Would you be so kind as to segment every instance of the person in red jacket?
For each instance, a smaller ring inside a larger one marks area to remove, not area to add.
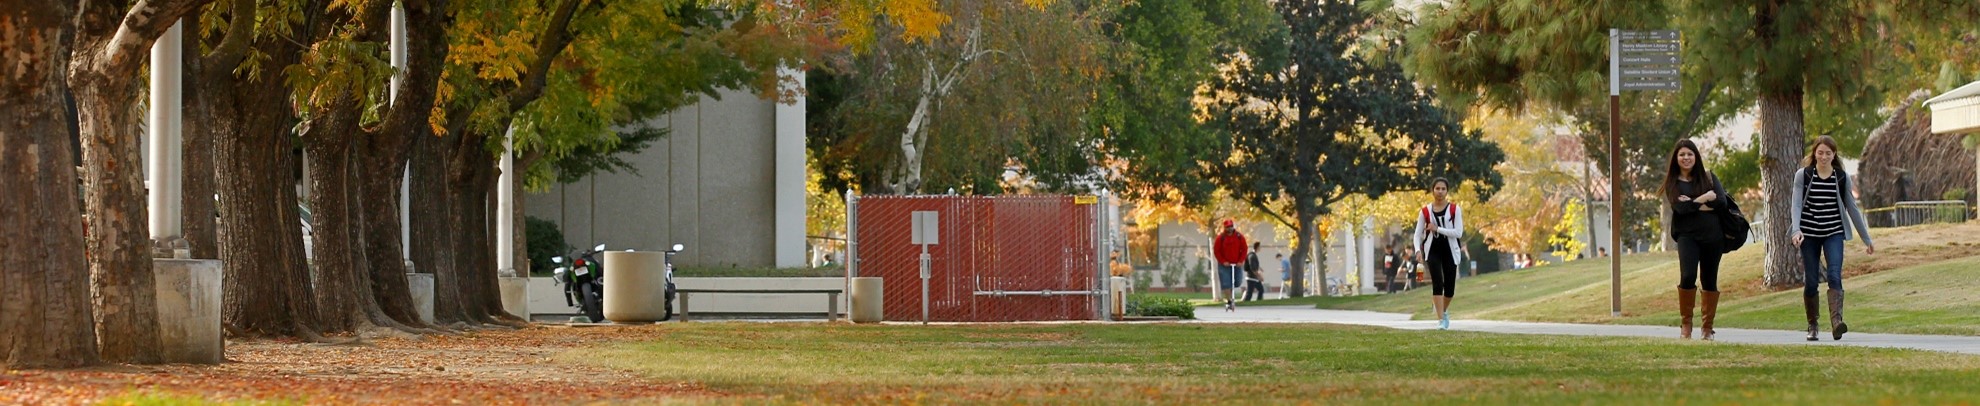
[[[1227,311],[1234,310],[1235,289],[1240,281],[1244,280],[1244,265],[1247,255],[1247,242],[1245,237],[1235,229],[1233,221],[1228,219],[1223,222],[1224,229],[1215,239],[1213,248],[1215,257],[1217,261],[1217,277],[1223,293]]]

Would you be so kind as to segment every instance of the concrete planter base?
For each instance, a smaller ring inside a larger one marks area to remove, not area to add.
[[[498,283],[504,312],[529,320],[530,315],[528,301],[527,288],[529,284],[529,277],[501,277]]]
[[[218,364],[224,361],[222,264],[220,260],[154,259],[155,280],[162,358],[165,363]]]
[[[434,317],[435,295],[434,291],[435,285],[435,275],[426,273],[407,273],[408,286],[414,305],[419,316],[425,322],[430,324],[435,322]]]

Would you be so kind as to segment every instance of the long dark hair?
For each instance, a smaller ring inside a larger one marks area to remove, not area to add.
[[[1691,174],[1694,182],[1707,186],[1707,189],[1717,189],[1716,179],[1705,169],[1706,165],[1702,153],[1692,140],[1687,138],[1679,140],[1667,159],[1667,175],[1662,185],[1662,191],[1666,198],[1675,198],[1678,194],[1676,187],[1681,171],[1677,159],[1680,151],[1688,149],[1694,153],[1695,159],[1695,164]]]
[[[1831,150],[1832,154],[1831,169],[1837,173],[1843,173],[1844,171],[1840,162],[1841,158],[1837,144],[1832,137],[1825,135],[1821,135],[1808,144],[1808,150],[1802,161],[1802,166],[1808,170],[1808,173],[1814,173],[1816,147],[1825,146]]]

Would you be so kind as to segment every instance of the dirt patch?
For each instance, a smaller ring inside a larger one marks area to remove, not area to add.
[[[627,371],[552,362],[552,354],[613,341],[654,340],[667,334],[660,326],[615,326],[591,328],[542,327],[513,331],[489,331],[419,338],[385,338],[359,345],[327,345],[271,340],[229,340],[226,352],[227,362],[220,365],[121,365],[62,371],[8,371],[0,374],[0,404],[86,404],[140,390],[215,400],[249,399],[294,400],[310,404],[479,405],[560,404],[694,397],[721,396],[695,384],[659,382],[641,378]]]

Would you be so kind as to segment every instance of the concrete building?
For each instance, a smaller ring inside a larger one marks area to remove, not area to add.
[[[569,245],[582,248],[604,243],[608,249],[662,250],[676,242],[688,246],[676,259],[679,266],[796,267],[804,264],[805,233],[805,178],[803,102],[779,104],[745,91],[724,91],[719,99],[708,99],[646,122],[651,127],[671,129],[671,134],[625,160],[637,168],[638,173],[598,174],[574,183],[559,185],[544,193],[528,194],[524,214],[557,223]]]
[[[1980,132],[1980,82],[1973,82],[1928,100],[1924,103],[1932,110],[1932,132],[1936,134],[1956,135]],[[1976,160],[1980,160],[1980,152],[1976,152]],[[1980,184],[1976,184],[1975,190],[1980,190]],[[1976,165],[1976,171],[1980,171],[1980,165]]]

